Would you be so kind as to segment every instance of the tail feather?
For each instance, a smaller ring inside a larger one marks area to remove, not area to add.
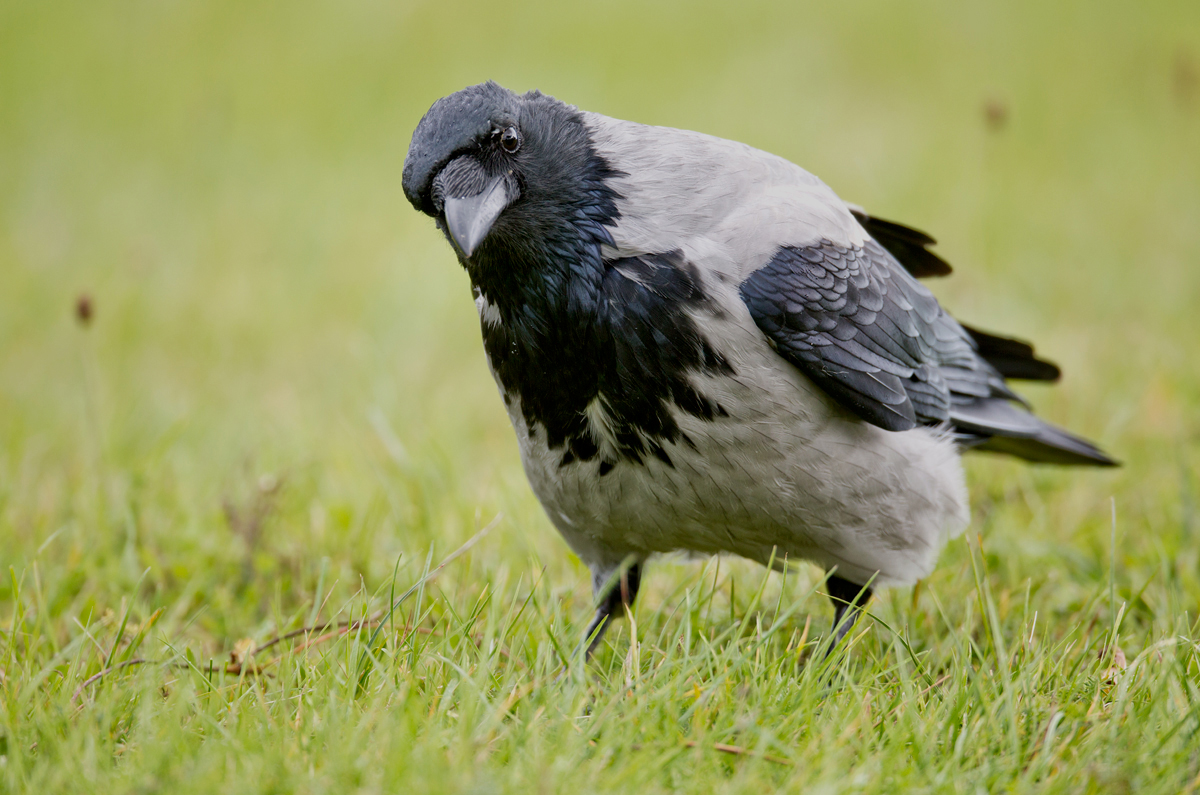
[[[1002,398],[987,398],[957,403],[951,410],[951,420],[963,448],[1009,454],[1034,462],[1071,465],[1118,466],[1117,462],[1092,443],[1045,421]]]
[[[1008,454],[1033,462],[1066,465],[1080,465],[1110,467],[1120,466],[1119,462],[1109,456],[1091,442],[1041,420],[1036,435],[1027,437],[991,436],[972,449]]]
[[[957,396],[949,413],[960,448],[1011,454],[1032,462],[1113,467],[1120,464],[1090,442],[1042,420],[1009,401],[1025,402],[1005,386],[1002,379],[1054,382],[1060,378],[1060,369],[1053,363],[1038,357],[1032,345],[1023,341],[986,332],[962,324],[974,343],[977,354],[995,370],[999,377],[992,385],[992,395],[987,398]],[[948,275],[952,267],[929,249],[937,242],[926,233],[897,223],[873,217],[857,206],[847,205],[865,231],[889,252],[913,277],[922,278]]]

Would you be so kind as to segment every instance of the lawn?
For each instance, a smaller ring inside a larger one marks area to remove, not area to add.
[[[83,3],[7,0],[0,4],[0,792],[728,792],[1192,792],[1200,783],[1200,3],[1091,2],[760,3],[164,2]],[[435,98],[489,77],[518,90],[536,87],[592,111],[740,139],[803,164],[849,200],[934,234],[957,273],[931,286],[954,314],[981,328],[1025,336],[1065,369],[1059,386],[1022,388],[1042,414],[1096,440],[1125,463],[1120,470],[1058,470],[981,456],[969,459],[974,524],[921,586],[877,597],[844,655],[824,662],[819,649],[832,615],[816,569],[800,565],[784,576],[735,559],[654,561],[636,607],[586,667],[570,654],[590,616],[589,581],[526,487],[511,432],[486,367],[467,279],[431,223],[405,202],[399,180],[411,130]]]

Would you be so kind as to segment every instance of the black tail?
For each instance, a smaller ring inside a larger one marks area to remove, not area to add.
[[[1090,442],[1042,420],[1003,398],[986,398],[959,404],[952,408],[951,417],[960,443],[964,448],[1008,454],[1033,462],[1068,465],[1119,466],[1119,463]]]
[[[1090,442],[1048,423],[1043,422],[1036,436],[1023,438],[999,436],[992,436],[973,448],[977,450],[1009,454],[1033,462],[1067,465],[1079,465],[1113,467],[1121,465]]]
[[[1071,465],[1120,466],[1117,462],[1090,442],[1043,421],[1009,402],[1022,399],[1002,385],[994,385],[992,397],[960,401],[951,408],[951,417],[960,445],[965,448],[1009,454],[1034,462]],[[937,242],[926,233],[897,223],[873,217],[857,207],[851,207],[851,212],[867,232],[917,278],[944,276],[951,272],[950,265],[928,249]],[[978,354],[1005,379],[1053,382],[1060,378],[1060,370],[1054,363],[1038,358],[1032,346],[1022,341],[985,332],[963,325],[975,344]]]

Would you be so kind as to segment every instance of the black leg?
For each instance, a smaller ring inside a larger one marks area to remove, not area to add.
[[[871,588],[851,582],[835,575],[830,575],[826,584],[828,593],[834,606],[835,612],[832,636],[826,652],[826,657],[838,646],[857,620],[860,610],[869,600],[872,594]]]
[[[586,631],[584,639],[586,644],[585,657],[589,657],[603,638],[611,619],[620,616],[625,606],[633,605],[640,585],[642,563],[636,562],[622,571],[606,592],[601,593],[611,576],[611,570],[605,572],[593,571],[593,584],[597,597],[597,606],[595,614]]]

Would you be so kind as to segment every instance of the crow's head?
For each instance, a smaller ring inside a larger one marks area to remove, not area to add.
[[[519,95],[490,81],[461,90],[434,103],[415,130],[403,170],[403,187],[406,197],[419,210],[435,218],[451,240],[465,264],[491,253],[504,254],[503,258],[540,258],[555,251],[576,248],[581,238],[606,238],[603,223],[616,215],[614,196],[603,181],[612,173],[594,152],[582,115],[577,109],[535,91]]]

